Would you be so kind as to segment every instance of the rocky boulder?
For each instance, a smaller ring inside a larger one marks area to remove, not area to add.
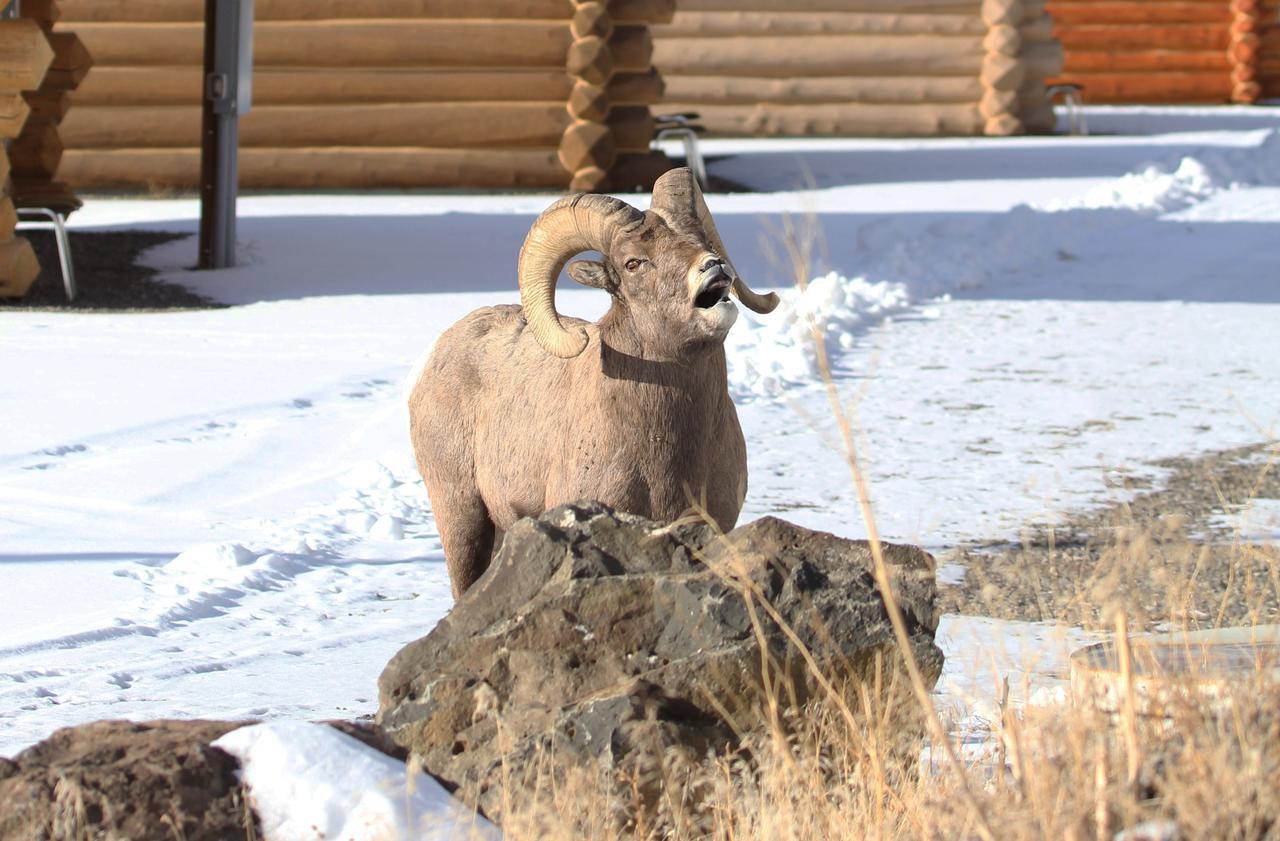
[[[623,811],[650,813],[664,802],[694,795],[670,790],[672,780],[694,780],[693,769],[708,757],[736,751],[765,726],[766,690],[761,654],[772,663],[768,683],[783,707],[794,709],[824,696],[812,665],[845,690],[880,666],[900,663],[888,616],[873,577],[869,546],[766,517],[722,536],[703,524],[661,525],[595,504],[576,504],[521,521],[509,531],[491,567],[429,635],[403,648],[380,677],[380,725],[461,798],[501,821],[505,793],[510,804],[561,777],[564,769],[597,774],[601,784],[617,786]],[[885,544],[894,592],[907,624],[915,657],[931,683],[941,671],[942,656],[932,639],[936,627],[934,561],[923,549]]]
[[[250,802],[237,776],[238,760],[210,744],[227,733],[252,722],[174,720],[145,722],[103,721],[62,729],[11,759],[0,758],[0,841],[46,841],[56,839],[128,839],[132,841],[237,841],[263,837]],[[336,728],[375,749],[403,760],[406,754],[372,726],[346,722],[328,722]]]

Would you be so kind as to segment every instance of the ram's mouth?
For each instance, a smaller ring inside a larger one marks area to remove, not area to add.
[[[721,269],[717,268],[705,273],[709,276],[704,281],[694,299],[694,307],[700,309],[709,309],[719,304],[728,302],[731,283],[728,274]]]

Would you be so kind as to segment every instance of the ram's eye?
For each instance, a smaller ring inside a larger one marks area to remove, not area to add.
[[[644,261],[634,257],[627,260],[624,265],[628,272],[636,272],[638,269]]]

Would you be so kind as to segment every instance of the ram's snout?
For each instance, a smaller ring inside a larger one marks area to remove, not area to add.
[[[727,303],[729,299],[729,292],[732,286],[732,277],[722,261],[713,257],[708,257],[702,264],[695,278],[694,307],[700,309],[708,309],[721,303]]]

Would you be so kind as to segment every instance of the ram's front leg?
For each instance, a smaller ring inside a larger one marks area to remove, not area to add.
[[[427,487],[445,557],[453,595],[456,601],[487,570],[495,549],[496,529],[478,492],[473,489],[462,489],[455,485],[428,483]]]

